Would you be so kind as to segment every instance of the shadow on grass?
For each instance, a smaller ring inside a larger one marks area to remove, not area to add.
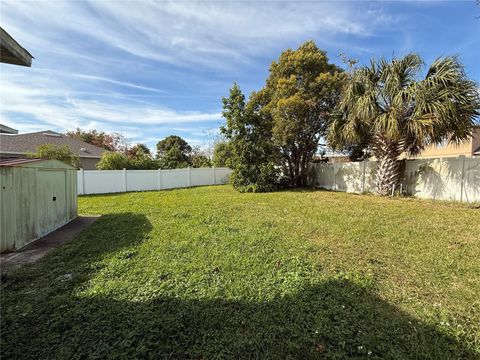
[[[264,301],[188,298],[158,296],[146,302],[138,302],[108,298],[103,296],[81,297],[75,295],[98,270],[95,265],[107,256],[129,254],[140,243],[148,238],[152,226],[144,216],[132,214],[105,215],[75,241],[58,250],[35,266],[20,271],[2,288],[1,347],[2,358],[61,359],[90,358],[141,358],[205,359],[216,358],[239,359],[264,358],[283,359],[288,358],[305,359],[310,358],[333,359],[357,358],[380,359],[477,359],[479,354],[432,326],[422,323],[382,300],[372,291],[347,280],[333,280],[315,285],[306,285],[297,293]],[[58,281],[58,275],[70,271],[78,273],[71,282]]]

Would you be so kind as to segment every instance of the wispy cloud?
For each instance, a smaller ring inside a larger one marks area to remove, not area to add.
[[[73,77],[97,81],[102,81],[117,85],[128,87],[136,89],[154,92],[161,93],[165,93],[165,91],[163,90],[150,87],[146,86],[139,85],[127,82],[121,81],[116,80],[104,77],[91,75],[81,74],[72,74]]]
[[[0,113],[2,122],[13,127],[27,124],[18,122],[18,118],[22,116],[42,124],[43,126],[64,129],[69,129],[77,127],[86,128],[96,127],[101,130],[112,131],[123,131],[132,134],[132,129],[138,129],[138,137],[148,129],[158,127],[165,129],[166,125],[173,126],[177,124],[192,124],[221,120],[221,114],[217,112],[179,111],[158,105],[146,105],[133,102],[127,102],[88,100],[68,92],[63,92],[54,86],[54,81],[47,81],[44,87],[29,88],[24,82],[29,82],[26,78],[21,80],[17,78],[15,83],[3,78],[0,93],[2,104]],[[35,127],[31,123],[26,127],[30,129]]]
[[[130,1],[42,1],[2,0],[0,4],[0,19],[2,26],[35,56],[32,69],[5,65],[0,65],[0,121],[24,131],[48,128],[61,131],[78,127],[122,132],[134,141],[146,140],[152,147],[156,140],[171,133],[179,133],[197,143],[204,141],[203,129],[217,127],[221,117],[221,96],[226,95],[231,82],[238,81],[246,92],[262,87],[270,63],[283,49],[296,47],[305,40],[314,39],[320,47],[328,50],[331,59],[341,51],[355,57],[391,54],[394,50],[411,51],[410,47],[419,46],[419,34],[427,37],[423,45],[442,41],[451,33],[440,35],[446,19],[450,19],[450,12],[443,18],[432,12],[429,16],[420,14],[422,21],[409,22],[401,3],[347,1],[263,1],[259,2],[237,1],[156,1],[152,0]],[[476,31],[466,28],[455,36],[463,41],[452,40],[464,52],[470,52],[473,65],[478,63],[474,48],[478,41],[478,23],[475,19]],[[427,34],[433,25],[437,35],[434,40]],[[435,11],[445,5],[427,8]],[[478,74],[477,66],[472,70]]]
[[[243,62],[268,51],[293,38],[302,38],[307,34],[322,35],[331,39],[337,34],[364,36],[371,34],[378,26],[395,22],[395,15],[385,15],[380,7],[374,8],[364,6],[365,12],[344,2],[258,2],[254,4],[242,2],[216,2],[142,1],[122,2],[102,1],[80,2],[73,1],[36,3],[16,1],[5,1],[3,7],[5,26],[11,27],[28,43],[47,43],[55,48],[59,47],[69,49],[71,54],[77,54],[83,47],[74,41],[75,37],[87,37],[103,46],[112,47],[138,57],[176,64],[181,63],[208,66],[229,66],[234,62]],[[39,27],[44,31],[32,33],[29,29]],[[106,51],[96,51],[97,56],[104,56]],[[20,26],[27,23],[31,25],[27,27]]]
[[[1,24],[36,57],[32,69],[9,68],[1,74],[1,121],[24,131],[46,127],[64,131],[76,127],[96,127],[102,130],[121,131],[136,139],[146,139],[177,131],[198,142],[205,136],[199,126],[216,127],[221,119],[220,108],[220,94],[225,93],[232,80],[219,79],[218,72],[235,72],[237,67],[247,65],[291,40],[308,38],[315,34],[323,34],[331,41],[335,34],[347,34],[361,37],[366,36],[377,26],[362,13],[345,3],[315,3],[263,2],[257,3],[225,2],[130,1],[122,2],[96,1],[49,1],[35,2],[4,0],[1,5]]]

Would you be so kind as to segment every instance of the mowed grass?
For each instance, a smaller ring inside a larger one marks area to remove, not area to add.
[[[80,214],[103,214],[100,219],[76,238],[37,263],[8,274],[1,286],[1,358],[62,359],[108,358],[239,359],[267,358],[272,359],[336,359],[357,358],[380,359],[472,359],[480,357],[480,210],[464,205],[405,199],[394,199],[321,191],[288,191],[265,194],[239,194],[228,185],[167,191],[80,197],[79,205]]]

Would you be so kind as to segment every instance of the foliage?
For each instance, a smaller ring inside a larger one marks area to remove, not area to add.
[[[158,160],[154,159],[151,155],[150,149],[146,145],[142,144],[137,144],[130,147],[126,150],[126,154],[128,161],[127,168],[137,170],[149,170],[158,169],[160,165]]]
[[[0,296],[1,359],[66,359],[85,358],[108,359],[126,358],[157,359],[401,359],[478,359],[480,327],[478,260],[480,255],[478,211],[462,205],[406,199],[394,199],[319,191],[285,191],[268,194],[239,194],[226,185],[155,192],[79,196],[79,214],[102,214],[94,224],[38,262],[21,268],[2,277]]]
[[[167,154],[171,149],[175,148],[179,150],[184,155],[185,159],[188,158],[188,155],[192,150],[191,146],[182,138],[176,135],[171,135],[158,142],[156,146],[157,148],[157,157],[161,157]]]
[[[36,152],[32,153],[27,153],[27,156],[33,158],[49,159],[53,159],[61,161],[76,168],[80,168],[81,164],[78,156],[70,150],[70,148],[66,145],[62,146],[58,146],[53,144],[44,144],[37,147]]]
[[[271,163],[272,153],[272,148],[270,138],[270,129],[269,124],[265,122],[265,118],[258,113],[256,106],[262,98],[253,92],[250,103],[246,104],[244,96],[236,82],[230,90],[230,94],[228,98],[223,98],[223,116],[226,120],[225,126],[221,126],[221,132],[227,139],[232,155],[230,164],[233,170],[232,177],[233,186],[238,190],[242,192],[249,192],[253,191],[257,192],[272,191],[277,187],[277,183],[267,184],[263,183],[267,179],[273,179],[276,177],[271,174],[264,173],[274,167]]]
[[[129,169],[140,170],[150,170],[159,169],[160,167],[159,161],[146,154],[143,154],[131,159],[128,159],[128,164],[127,168]]]
[[[190,166],[190,155],[192,151],[192,147],[182,138],[176,135],[171,135],[157,143],[157,158],[159,161],[160,168],[164,169],[168,169],[183,168]]]
[[[349,160],[354,162],[359,161],[368,160],[371,156],[372,155],[370,150],[369,145],[367,142],[360,142],[360,143],[345,145],[339,150],[346,152],[348,154]]]
[[[198,146],[194,147],[193,147],[191,152],[189,156],[189,163],[191,167],[196,168],[207,167],[211,167],[212,163],[210,159],[206,156],[204,151]]]
[[[214,147],[213,160],[213,165],[217,167],[226,167],[233,168],[235,161],[232,147],[230,143],[226,141],[221,141],[216,143]]]
[[[475,119],[479,114],[480,108],[477,84],[467,78],[463,67],[455,57],[438,58],[431,66],[422,80],[419,75],[423,62],[417,54],[409,54],[402,58],[395,58],[389,62],[383,58],[377,61],[372,60],[370,66],[365,66],[355,70],[351,78],[346,85],[329,132],[330,143],[337,146],[368,143],[378,162],[376,180],[377,190],[380,195],[388,195],[398,179],[399,167],[399,155],[403,152],[412,155],[417,154],[429,144],[438,144],[446,140],[456,144],[470,137]]]
[[[167,151],[158,159],[160,168],[165,169],[169,169],[184,168],[189,167],[189,159],[187,155],[181,151],[178,147],[174,146]]]
[[[100,161],[97,164],[97,170],[120,170],[125,168],[129,168],[129,160],[126,155],[118,152],[106,152],[102,154]]]
[[[312,40],[303,44],[296,50],[288,50],[282,53],[278,61],[271,64],[269,77],[262,92],[268,101],[264,106],[264,112],[273,120],[272,135],[272,141],[278,147],[280,164],[291,186],[305,186],[307,182],[308,166],[317,150],[320,138],[326,134],[329,118],[340,96],[341,87],[345,77],[340,68],[329,62],[326,52],[319,49]]]
[[[113,132],[115,133],[108,134],[102,131],[98,131],[94,129],[90,130],[83,130],[79,128],[75,130],[65,132],[67,136],[83,141],[88,143],[105,149],[111,151],[124,151],[127,147],[126,143],[126,139],[119,133]]]
[[[256,167],[249,166],[244,164],[239,164],[235,167],[235,171],[232,172],[231,181],[234,187],[241,192],[271,192],[277,190],[280,183],[280,171],[271,163],[263,163],[265,164],[260,164]],[[253,183],[251,179],[256,179]]]
[[[269,76],[264,87],[260,91],[252,93],[247,103],[236,83],[230,92],[230,97],[224,100],[224,115],[226,124],[222,131],[232,148],[234,163],[234,186],[239,189],[243,186],[253,189],[274,189],[275,186],[255,186],[259,178],[276,180],[278,185],[278,174],[282,173],[288,186],[298,187],[307,185],[308,166],[317,150],[320,138],[325,135],[331,114],[340,95],[341,87],[345,77],[341,69],[329,62],[325,52],[318,49],[313,41],[303,43],[297,50],[288,50],[282,53],[278,61],[271,64]]]
[[[151,158],[151,153],[149,148],[144,144],[139,143],[141,144],[136,144],[130,147],[126,150],[126,154],[129,159],[135,159],[140,158],[146,156],[150,156]]]

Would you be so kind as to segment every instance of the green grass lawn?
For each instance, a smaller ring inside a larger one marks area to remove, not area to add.
[[[334,359],[357,358],[380,359],[480,359],[480,210],[463,205],[405,199],[394,199],[320,191],[289,191],[265,194],[240,194],[225,186],[152,192],[80,197],[79,205],[80,214],[103,214],[100,219],[76,238],[33,265],[26,266],[7,275],[2,284],[1,301],[1,358],[62,359],[109,358],[240,359],[261,358]]]

